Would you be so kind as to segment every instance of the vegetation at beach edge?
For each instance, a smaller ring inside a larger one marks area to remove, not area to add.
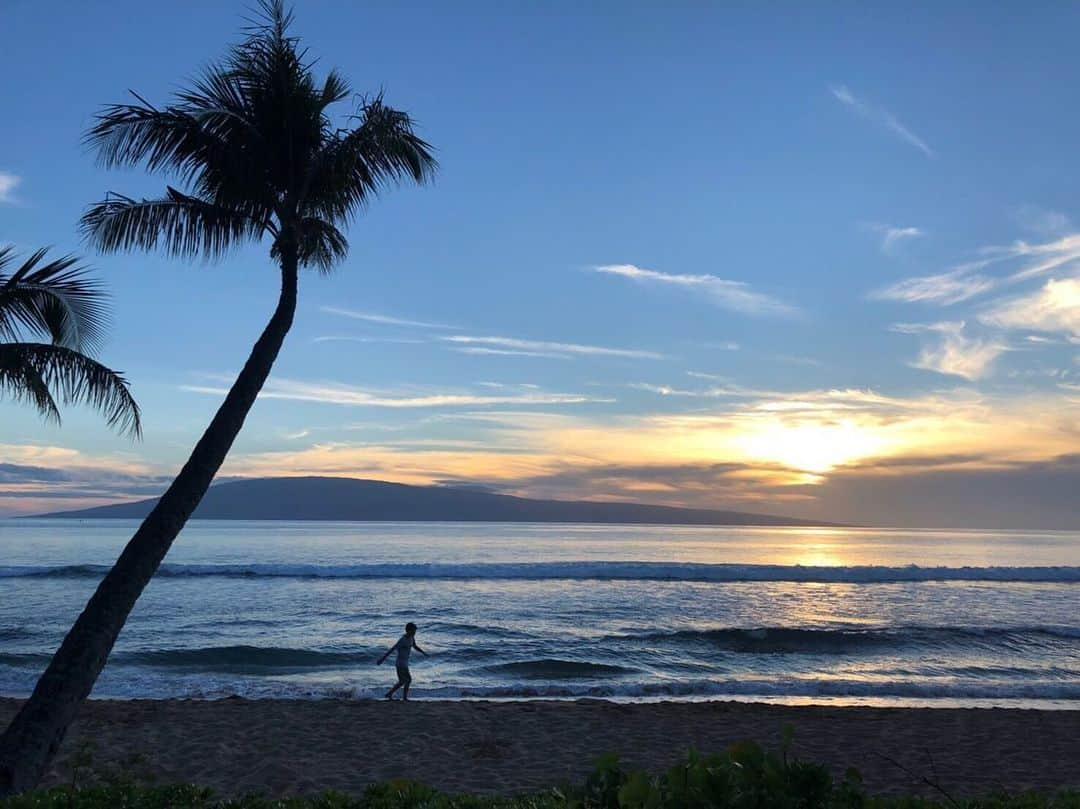
[[[421,784],[399,779],[372,785],[360,796],[329,792],[320,795],[277,799],[254,795],[222,799],[208,789],[191,785],[160,786],[143,784],[128,771],[109,773],[91,772],[92,785],[78,785],[78,769],[72,784],[0,800],[0,809],[249,809],[713,809],[1046,809],[1080,809],[1080,792],[998,794],[975,798],[953,796],[944,783],[924,777],[923,782],[933,797],[909,795],[877,796],[868,794],[857,771],[851,768],[838,780],[824,764],[802,761],[789,755],[790,731],[786,731],[780,752],[768,752],[754,742],[740,742],[720,754],[702,755],[692,749],[683,760],[659,776],[622,766],[614,755],[603,756],[584,784],[513,796],[445,794]]]

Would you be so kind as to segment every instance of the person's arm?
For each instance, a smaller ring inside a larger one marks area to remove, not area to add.
[[[414,648],[426,657],[428,654],[417,644],[415,640],[413,640],[413,648]]]
[[[377,665],[381,665],[392,652],[397,648],[397,644],[396,644],[386,651],[382,657],[378,660]]]

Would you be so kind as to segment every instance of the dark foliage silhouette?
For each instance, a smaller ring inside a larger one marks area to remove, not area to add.
[[[103,413],[109,426],[137,437],[140,432],[140,412],[123,377],[89,356],[99,347],[106,322],[104,292],[70,256],[46,261],[46,249],[35,251],[17,266],[13,247],[0,247],[0,394],[28,403],[49,420],[60,423],[60,404],[87,404]]]

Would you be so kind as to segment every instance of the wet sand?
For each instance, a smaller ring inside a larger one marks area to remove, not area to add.
[[[277,795],[332,789],[356,793],[372,781],[403,777],[424,782],[442,790],[510,793],[535,790],[583,779],[599,754],[612,750],[626,761],[656,772],[670,765],[690,746],[713,752],[744,738],[775,746],[784,723],[795,726],[794,754],[833,765],[839,773],[849,766],[859,767],[871,792],[934,792],[919,779],[927,776],[955,795],[1004,790],[1080,788],[1080,711],[785,706],[730,702],[617,704],[601,701],[444,702],[294,701],[229,699],[217,701],[88,701],[48,776],[48,783],[70,783],[73,758],[89,741],[94,769],[115,768],[138,754],[144,760],[129,768],[137,776],[163,782],[193,782],[227,795],[256,791]],[[17,708],[16,700],[0,699],[0,725],[5,725]]]

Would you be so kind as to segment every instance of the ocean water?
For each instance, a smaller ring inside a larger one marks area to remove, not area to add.
[[[380,668],[374,662],[412,619],[429,659],[413,653],[415,698],[486,698],[735,699],[862,704],[981,705],[1080,708],[1080,533],[590,525],[193,522],[188,525],[134,611],[93,694],[99,697],[378,698],[394,680],[392,661]],[[0,520],[0,695],[25,696],[100,578],[137,526],[131,520]]]

